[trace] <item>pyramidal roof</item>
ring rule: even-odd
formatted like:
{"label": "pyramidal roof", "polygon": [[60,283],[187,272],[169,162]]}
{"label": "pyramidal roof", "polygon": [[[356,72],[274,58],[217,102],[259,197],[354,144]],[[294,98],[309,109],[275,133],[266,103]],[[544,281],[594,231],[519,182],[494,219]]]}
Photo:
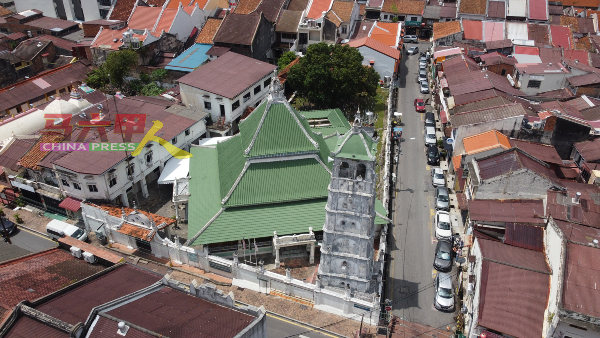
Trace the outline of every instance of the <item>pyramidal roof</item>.
{"label": "pyramidal roof", "polygon": [[269,98],[253,111],[245,120],[240,123],[240,133],[242,137],[242,144],[244,151],[244,156],[251,158],[291,155],[307,153],[319,153],[319,144],[305,117],[298,113],[287,101],[284,96],[277,78],[274,78]]}
{"label": "pyramidal roof", "polygon": [[346,134],[339,136],[338,140],[337,147],[332,153],[333,157],[338,157],[359,160],[374,161],[377,148],[377,140],[372,138],[366,131],[362,129],[359,115],[357,115],[353,126]]}

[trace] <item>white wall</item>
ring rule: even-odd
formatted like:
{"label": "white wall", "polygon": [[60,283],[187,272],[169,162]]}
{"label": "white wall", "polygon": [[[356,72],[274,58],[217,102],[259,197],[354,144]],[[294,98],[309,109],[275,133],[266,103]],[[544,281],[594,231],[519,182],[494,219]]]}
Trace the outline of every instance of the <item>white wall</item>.
{"label": "white wall", "polygon": [[[188,39],[194,27],[201,27],[206,20],[206,16],[203,10],[198,8],[196,3],[196,7],[191,15],[184,11],[180,4],[180,6],[171,26],[169,30],[169,33],[177,36],[178,40],[184,42]],[[162,32],[154,32],[158,35],[162,34]],[[178,0],[171,0],[176,1]]]}
{"label": "white wall", "polygon": [[[186,105],[205,112],[210,113],[215,123],[220,116],[220,105],[224,105],[226,123],[230,123],[240,116],[247,107],[254,106],[265,98],[269,91],[269,85],[264,85],[265,80],[271,79],[272,73],[269,73],[260,80],[255,83],[232,100],[185,84],[180,84],[180,91],[183,103]],[[232,112],[232,104],[239,99],[240,106]],[[254,95],[254,87],[261,85],[261,91]],[[250,92],[250,100],[243,102],[243,96]],[[205,109],[205,102],[211,102],[211,110]],[[208,98],[203,97],[208,95]]]}
{"label": "white wall", "polygon": [[[560,89],[565,87],[567,77],[568,78],[574,75],[566,73],[552,74],[547,73],[543,74],[531,74],[527,73],[525,74],[521,74],[520,80],[521,84],[521,91],[528,95],[535,95],[539,93]],[[532,75],[539,78],[544,78],[541,81],[540,88],[527,88],[530,78]]]}
{"label": "white wall", "polygon": [[366,46],[362,46],[358,48],[358,49],[361,54],[364,58],[362,64],[366,66],[370,65],[370,59],[375,61],[373,68],[378,72],[380,76],[380,80],[383,80],[385,76],[393,76],[395,64],[396,60],[388,56],[370,48]]}
{"label": "white wall", "polygon": [[474,292],[472,296],[466,296],[470,298],[467,301],[468,314],[465,315],[465,322],[464,331],[467,337],[474,338],[478,336],[477,328],[478,315],[480,296],[481,283],[482,259],[481,250],[477,239],[475,237],[471,253],[476,259],[476,263],[471,267],[469,267],[469,275],[475,275]]}
{"label": "white wall", "polygon": [[[85,21],[88,21],[101,19],[99,8],[99,3],[95,0],[81,0],[81,4],[84,15]],[[109,7],[105,9],[110,9],[110,7]]]}
{"label": "white wall", "polygon": [[33,133],[44,128],[45,125],[44,112],[43,110],[34,109],[32,112],[22,116],[1,126],[0,127],[0,142],[5,140],[12,136],[13,132],[16,135],[28,135]]}
{"label": "white wall", "polygon": [[[543,331],[545,337],[552,333],[559,321],[558,306],[562,297],[563,275],[564,260],[566,256],[566,240],[560,228],[555,223],[551,217],[545,230],[544,243],[544,248],[548,263],[552,273],[550,280],[550,291],[548,303],[544,316]],[[554,316],[552,323],[549,322],[549,316]]]}

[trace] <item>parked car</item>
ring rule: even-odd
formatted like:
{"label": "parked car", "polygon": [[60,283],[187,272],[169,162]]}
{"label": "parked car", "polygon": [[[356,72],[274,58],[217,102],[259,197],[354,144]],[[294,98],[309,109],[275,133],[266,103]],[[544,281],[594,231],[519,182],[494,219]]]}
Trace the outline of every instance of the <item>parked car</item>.
{"label": "parked car", "polygon": [[435,195],[436,209],[439,210],[444,210],[448,211],[449,209],[449,197],[448,190],[446,187],[442,186],[437,186],[436,188]]}
{"label": "parked car", "polygon": [[450,272],[452,269],[454,254],[452,244],[452,242],[447,240],[439,240],[436,246],[433,265],[434,269],[440,272]]}
{"label": "parked car", "polygon": [[437,146],[437,141],[435,132],[435,128],[431,127],[427,127],[425,130],[425,145],[427,146],[431,145],[433,146]]}
{"label": "parked car", "polygon": [[419,82],[421,82],[423,80],[427,80],[427,72],[423,70],[421,70],[420,72],[419,70],[418,81]]}
{"label": "parked car", "polygon": [[57,240],[65,236],[69,236],[82,241],[86,241],[88,232],[82,229],[68,223],[57,220],[51,220],[46,226],[46,230],[49,236]]}
{"label": "parked car", "polygon": [[433,112],[429,112],[429,111],[425,113],[425,123],[432,123],[435,127],[435,116]]}
{"label": "parked car", "polygon": [[0,236],[5,237],[5,233],[4,229],[5,229],[9,236],[17,229],[17,225],[11,221],[6,218],[3,218],[4,227],[3,229],[0,225]]}
{"label": "parked car", "polygon": [[437,310],[445,312],[454,312],[454,298],[452,280],[452,275],[445,273],[437,273],[434,283],[435,287],[434,306]]}
{"label": "parked car", "polygon": [[441,168],[433,168],[431,171],[432,180],[432,184],[437,187],[441,187],[445,186],[445,179],[443,171]]}
{"label": "parked car", "polygon": [[419,71],[427,71],[427,65],[424,65],[420,63],[419,66]]}
{"label": "parked car", "polygon": [[412,55],[417,54],[419,50],[418,47],[414,46],[416,47],[412,47],[407,50],[408,55]]}
{"label": "parked car", "polygon": [[423,80],[421,81],[420,82],[420,93],[423,94],[429,94],[429,84],[427,80]]}
{"label": "parked car", "polygon": [[404,38],[404,42],[406,43],[410,42],[417,43],[418,41],[418,37],[415,35],[405,35]]}
{"label": "parked car", "polygon": [[425,110],[425,104],[423,99],[415,99],[414,104],[415,108],[417,112],[424,112]]}
{"label": "parked car", "polygon": [[435,221],[435,226],[436,238],[443,239],[452,240],[452,232],[451,225],[450,216],[449,212],[440,210],[436,212],[435,218],[434,223]]}
{"label": "parked car", "polygon": [[427,163],[431,165],[438,165],[439,163],[439,151],[436,145],[433,145],[429,144],[427,150]]}

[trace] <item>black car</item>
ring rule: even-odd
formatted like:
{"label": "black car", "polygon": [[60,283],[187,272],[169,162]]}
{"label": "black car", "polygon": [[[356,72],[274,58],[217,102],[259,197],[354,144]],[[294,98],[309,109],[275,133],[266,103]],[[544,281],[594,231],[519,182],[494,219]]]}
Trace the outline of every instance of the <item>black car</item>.
{"label": "black car", "polygon": [[0,227],[0,236],[4,237],[5,236],[5,232],[4,229],[6,229],[8,233],[8,235],[11,235],[17,228],[16,224],[9,220],[5,218],[2,219],[4,226],[3,228],[1,224]]}
{"label": "black car", "polygon": [[447,240],[439,240],[436,246],[435,253],[434,261],[433,265],[434,269],[440,272],[450,272],[452,269],[454,254],[453,250],[453,246],[451,242]]}
{"label": "black car", "polygon": [[427,163],[431,165],[435,165],[439,164],[439,151],[436,145],[429,145],[427,149]]}

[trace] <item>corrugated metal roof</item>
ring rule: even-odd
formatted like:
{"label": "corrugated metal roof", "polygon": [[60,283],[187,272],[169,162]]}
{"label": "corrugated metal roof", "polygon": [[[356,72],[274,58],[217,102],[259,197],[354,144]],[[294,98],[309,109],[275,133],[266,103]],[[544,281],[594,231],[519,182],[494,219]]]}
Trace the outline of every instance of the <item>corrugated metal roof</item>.
{"label": "corrugated metal roof", "polygon": [[329,173],[316,159],[303,159],[299,160],[255,163],[250,165],[228,200],[225,205],[226,207],[254,205],[328,197],[327,187],[331,178]]}
{"label": "corrugated metal roof", "polygon": [[479,41],[483,40],[483,25],[482,21],[477,21],[463,20],[462,23],[463,28],[464,32],[464,39],[467,40],[475,40]]}
{"label": "corrugated metal roof", "polygon": [[536,24],[528,23],[528,30],[529,32],[528,39],[540,44],[548,45],[550,44],[549,39],[550,34],[548,25],[540,24]]}
{"label": "corrugated metal roof", "polygon": [[552,40],[552,45],[556,47],[561,47],[567,49],[574,49],[574,43],[572,34],[571,30],[567,27],[562,26],[550,25],[551,36]]}
{"label": "corrugated metal roof", "polygon": [[526,168],[551,181],[556,184],[560,184],[553,170],[551,170],[547,164],[542,164],[537,161],[532,159],[528,156],[523,154],[519,149],[514,149],[477,161],[479,168],[479,174],[481,179],[485,180],[500,176],[506,175],[514,171],[521,169]]}
{"label": "corrugated metal roof", "polygon": [[29,150],[35,144],[37,140],[34,138],[30,139],[15,139],[0,155],[0,166],[8,168],[14,171],[18,171],[18,162]]}
{"label": "corrugated metal roof", "polygon": [[208,337],[231,338],[239,334],[257,318],[236,310],[188,294],[168,287],[163,288],[130,302],[125,302],[120,306],[108,312],[109,315],[168,337]]}
{"label": "corrugated metal roof", "polygon": [[[98,316],[98,319],[94,325],[89,332],[88,338],[116,338],[121,337],[118,333],[118,322],[111,320],[101,316]],[[155,338],[156,336],[136,329],[135,327],[129,327],[126,336],[128,338]]]}
{"label": "corrugated metal roof", "polygon": [[[263,62],[232,52],[228,52],[220,57],[184,76],[178,80],[181,83],[225,97],[232,99],[241,94],[263,78],[274,71],[277,67],[273,65]],[[235,15],[231,13],[229,16]]]}
{"label": "corrugated metal roof", "polygon": [[81,207],[81,202],[83,201],[70,197],[66,197],[59,205],[59,207],[62,208],[75,212],[79,210]]}
{"label": "corrugated metal roof", "polygon": [[596,239],[600,241],[600,229],[578,224],[560,220],[554,219],[554,221],[560,228],[563,233],[569,241],[576,242],[580,244],[593,244],[592,240]]}
{"label": "corrugated metal roof", "polygon": [[526,17],[527,15],[527,0],[511,0],[508,4],[507,16],[512,17]]}
{"label": "corrugated metal roof", "polygon": [[497,241],[483,240],[479,240],[479,244],[481,249],[482,258],[494,261],[500,264],[510,265],[517,268],[545,273],[549,275],[551,272],[546,261],[545,255],[542,250],[532,250],[508,245]]}
{"label": "corrugated metal roof", "polygon": [[465,112],[474,111],[489,108],[501,106],[512,103],[503,97],[499,96],[496,96],[491,98],[481,99],[477,101],[461,105],[454,106],[454,114],[459,114]]}
{"label": "corrugated metal roof", "polygon": [[543,252],[544,250],[544,229],[541,227],[517,223],[507,223],[505,229],[505,239],[504,243],[514,246],[526,249]]}
{"label": "corrugated metal roof", "polygon": [[150,272],[128,264],[126,264],[110,272],[37,306],[36,309],[49,315],[73,325],[79,322],[85,322],[91,310],[95,307],[144,288],[160,280],[161,275]]}
{"label": "corrugated metal roof", "polygon": [[499,18],[503,19],[506,17],[505,2],[503,1],[489,1],[488,4],[488,10],[487,17],[490,18]]}
{"label": "corrugated metal roof", "polygon": [[[218,182],[220,185],[220,194],[218,194],[220,200],[226,196],[244,168],[246,160],[244,156],[241,140],[241,135],[238,137],[233,137],[227,141],[221,142],[217,145],[216,149],[218,152],[217,163],[218,167]],[[190,168],[190,175],[191,173],[191,166]]]}
{"label": "corrugated metal roof", "polygon": [[484,99],[493,98],[497,96],[497,94],[494,89],[485,90],[471,93],[459,95],[454,96],[454,101],[456,105],[461,105],[474,102],[480,100]]}
{"label": "corrugated metal roof", "polygon": [[536,158],[549,164],[555,164],[562,165],[563,162],[559,155],[554,146],[522,140],[510,139],[510,144],[513,148],[517,148]]}
{"label": "corrugated metal roof", "polygon": [[213,46],[209,44],[202,44],[196,43],[189,48],[176,58],[167,65],[165,69],[171,70],[175,70],[187,72],[192,72],[196,68],[202,65],[203,62],[207,60],[208,56],[206,53]]}
{"label": "corrugated metal roof", "polygon": [[548,4],[546,0],[529,0],[528,17],[529,19],[538,20],[547,20],[548,18]]}
{"label": "corrugated metal roof", "polygon": [[[556,219],[573,222],[596,228],[600,228],[600,188],[594,185],[574,182],[563,180],[561,184],[567,188],[567,193],[551,191],[548,192],[547,210],[547,214]],[[576,192],[580,192],[581,196],[580,200],[585,201],[578,204],[572,202],[575,197]]]}
{"label": "corrugated metal roof", "polygon": [[543,203],[541,200],[479,200],[469,200],[469,215],[472,221],[491,222],[520,223],[535,223],[544,224],[543,218],[545,213]]}
{"label": "corrugated metal roof", "polygon": [[498,41],[504,39],[505,31],[505,23],[502,21],[498,22],[492,21],[486,21],[482,24],[484,24],[484,41]]}
{"label": "corrugated metal roof", "polygon": [[567,255],[562,303],[565,309],[595,317],[600,317],[600,289],[596,286],[600,278],[600,249],[572,243],[567,243]]}
{"label": "corrugated metal roof", "polygon": [[338,143],[338,148],[334,151],[338,152],[336,157],[370,161],[371,157],[375,155],[377,143],[372,141],[372,140],[363,130],[358,133],[353,133],[346,139],[340,136]]}
{"label": "corrugated metal roof", "polygon": [[474,124],[483,122],[503,119],[522,115],[527,117],[527,113],[521,104],[515,104],[517,103],[503,106],[460,114],[456,114],[451,117],[451,123],[453,128],[457,128],[462,125]]}
{"label": "corrugated metal roof", "polygon": [[45,324],[34,319],[25,316],[21,316],[12,326],[5,337],[8,338],[29,338],[33,337],[56,338],[68,338],[70,337],[69,333],[64,332],[53,327]]}
{"label": "corrugated metal roof", "polygon": [[508,22],[506,22],[506,38],[512,40],[528,40],[528,28],[526,23]]}
{"label": "corrugated metal roof", "polygon": [[539,55],[539,50],[537,47],[519,46],[515,46],[514,49],[514,54],[518,54],[535,55]]}

